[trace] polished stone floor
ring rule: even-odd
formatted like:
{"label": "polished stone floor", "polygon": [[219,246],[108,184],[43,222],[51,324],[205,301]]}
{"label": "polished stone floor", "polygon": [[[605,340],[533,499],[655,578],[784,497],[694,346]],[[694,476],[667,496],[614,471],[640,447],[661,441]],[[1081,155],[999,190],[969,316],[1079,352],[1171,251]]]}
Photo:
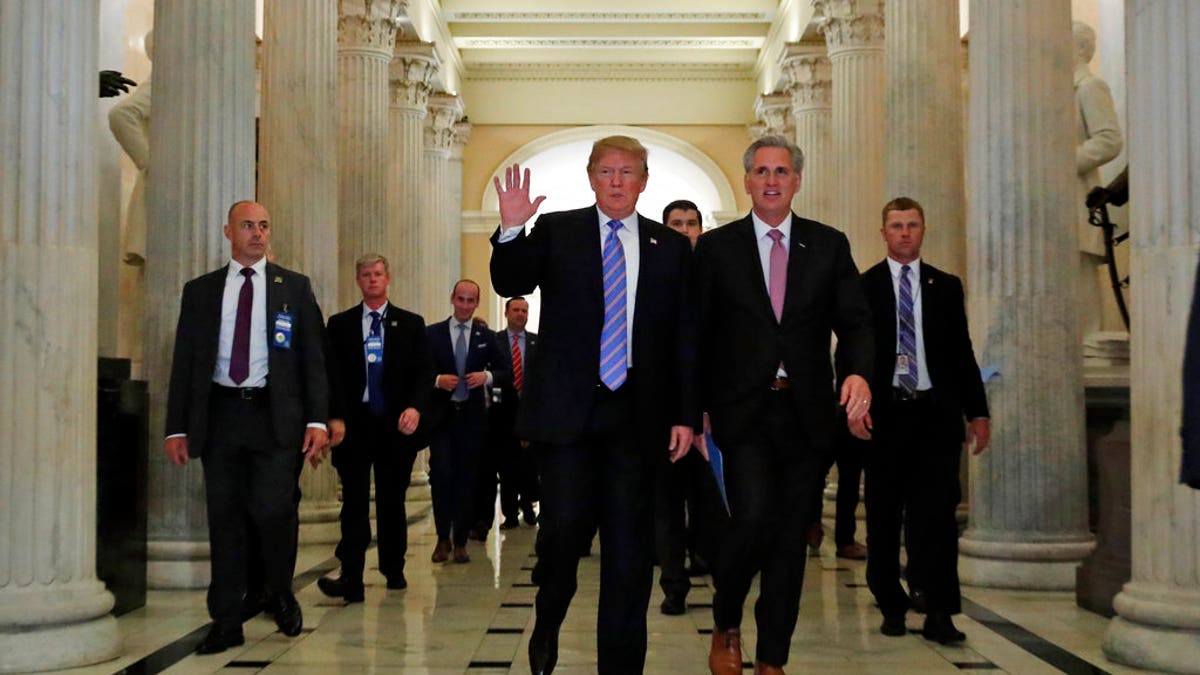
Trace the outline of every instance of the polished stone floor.
{"label": "polished stone floor", "polygon": [[[345,606],[320,594],[315,579],[335,568],[331,545],[302,547],[297,568],[297,596],[304,610],[305,632],[292,640],[279,634],[270,618],[260,617],[245,624],[246,646],[220,654],[200,657],[191,653],[207,622],[203,592],[151,592],[146,607],[119,618],[124,644],[123,657],[105,664],[60,672],[77,673],[351,673],[527,673],[526,646],[533,623],[532,604],[536,590],[529,582],[535,529],[527,526],[490,535],[487,543],[470,543],[470,564],[433,564],[428,560],[435,541],[431,518],[424,516],[411,526],[406,591],[388,591],[376,569],[368,572],[366,602]],[[864,563],[837,559],[827,538],[821,558],[809,560],[799,622],[787,668],[789,673],[952,673],[966,670],[1016,674],[1140,672],[1105,661],[1099,645],[1108,620],[1075,607],[1073,594],[964,589],[965,611],[955,622],[969,637],[962,647],[942,647],[913,634],[893,639],[878,634],[879,617],[864,581]],[[685,616],[663,616],[657,609],[662,596],[656,584],[650,611],[646,673],[705,673],[711,618],[711,579],[696,577]],[[599,557],[595,555],[581,562],[579,590],[562,630],[558,673],[583,674],[596,672],[594,624],[597,604]],[[755,629],[745,625],[746,658],[753,659]],[[909,629],[920,629],[920,616],[909,614]]]}

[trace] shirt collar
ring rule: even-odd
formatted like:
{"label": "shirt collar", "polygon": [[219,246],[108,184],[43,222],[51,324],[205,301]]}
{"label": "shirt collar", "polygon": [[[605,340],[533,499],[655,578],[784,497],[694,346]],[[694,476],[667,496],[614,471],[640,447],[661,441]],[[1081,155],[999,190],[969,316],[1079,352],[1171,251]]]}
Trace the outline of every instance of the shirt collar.
{"label": "shirt collar", "polygon": [[473,318],[466,321],[461,322],[456,318],[452,315],[449,320],[451,328],[455,331],[458,331],[458,326],[462,325],[466,325],[468,328],[468,332],[472,332],[470,331],[473,330]]}
{"label": "shirt collar", "polygon": [[[266,256],[264,256],[250,266],[260,278],[265,278],[265,269],[267,262]],[[229,263],[227,276],[231,278],[240,275],[241,271],[245,266],[231,258]]]}
{"label": "shirt collar", "polygon": [[362,309],[362,315],[364,319],[369,317],[371,311],[377,311],[381,318],[385,317],[387,312],[388,302],[386,302],[377,310],[372,310],[365,301],[361,303]]}
{"label": "shirt collar", "polygon": [[[639,217],[636,211],[625,218],[620,220],[623,224],[625,230],[636,236],[638,235],[638,227]],[[603,234],[606,235],[611,230],[607,225],[608,222],[615,219],[608,217],[597,205],[596,209],[599,221],[599,225]]]}
{"label": "shirt collar", "polygon": [[764,221],[755,213],[751,210],[751,214],[755,235],[756,241],[760,241],[767,236],[769,230],[776,229],[781,232],[783,236],[781,240],[786,247],[790,238],[790,234],[792,227],[792,219],[790,215],[774,229]]}
{"label": "shirt collar", "polygon": [[[892,277],[897,279],[900,277],[902,268],[904,264],[892,259],[890,256],[886,258]],[[911,277],[915,282],[920,276],[920,258],[918,257],[911,262],[907,263],[910,268]]]}

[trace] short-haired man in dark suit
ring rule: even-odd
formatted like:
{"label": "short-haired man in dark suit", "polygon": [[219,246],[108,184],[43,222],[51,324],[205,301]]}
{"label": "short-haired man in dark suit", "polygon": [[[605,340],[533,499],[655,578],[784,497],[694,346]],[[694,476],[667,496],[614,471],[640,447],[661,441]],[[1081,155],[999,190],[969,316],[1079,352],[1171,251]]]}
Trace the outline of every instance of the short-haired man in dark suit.
{"label": "short-haired man in dark suit", "polygon": [[333,404],[335,416],[344,420],[346,432],[344,443],[333,451],[332,460],[342,482],[341,539],[335,552],[341,563],[340,577],[318,579],[319,590],[331,597],[341,597],[347,602],[361,602],[364,598],[363,575],[366,551],[371,541],[370,514],[370,475],[374,467],[379,570],[385,577],[388,590],[408,587],[404,574],[407,534],[405,498],[416,454],[426,441],[418,431],[431,394],[429,386],[433,373],[423,318],[388,302],[390,275],[387,258],[379,254],[367,254],[356,260],[356,279],[363,301],[328,319],[330,357],[341,380]]}
{"label": "short-haired man in dark suit", "polygon": [[597,633],[599,673],[641,673],[646,651],[646,614],[652,582],[650,531],[655,460],[669,452],[675,460],[687,453],[701,416],[694,385],[696,371],[690,247],[684,237],[636,212],[636,203],[648,180],[647,149],[634,138],[614,135],[595,142],[586,169],[597,203],[580,209],[542,214],[528,234],[524,226],[545,197],[530,200],[528,172],[516,165],[506,168],[504,186],[495,178],[502,223],[492,238],[491,275],[496,292],[507,296],[527,294],[540,287],[542,300],[538,359],[526,373],[517,433],[536,444],[542,495],[540,525],[545,533],[539,555],[541,564],[535,623],[528,650],[533,673],[550,673],[556,664],[558,632],[577,587],[578,560],[598,522],[601,540],[601,580]]}
{"label": "short-haired man in dark suit", "polygon": [[871,393],[866,381],[872,355],[870,317],[846,237],[837,230],[791,213],[791,201],[800,186],[804,155],[782,136],[766,136],[751,144],[743,157],[745,188],[754,204],[750,215],[701,235],[695,251],[699,279],[702,354],[705,400],[714,439],[724,453],[724,476],[731,516],[715,566],[714,628],[709,667],[715,673],[740,674],[742,669],[740,628],[743,606],[754,576],[762,573],[755,613],[758,631],[756,673],[782,673],[796,622],[806,557],[803,525],[812,520],[837,419],[829,351],[833,332],[847,351],[848,374],[839,396],[852,421],[858,421],[867,411]]}
{"label": "short-haired man in dark suit", "polygon": [[523,296],[515,296],[505,301],[506,329],[496,332],[496,346],[505,370],[513,375],[494,389],[493,402],[489,410],[489,430],[492,448],[499,474],[501,512],[504,518],[500,529],[512,529],[519,525],[518,516],[522,513],[527,524],[536,526],[537,518],[532,505],[538,498],[538,481],[528,442],[516,434],[515,425],[526,372],[534,360],[538,335],[524,329],[528,320],[529,303]]}
{"label": "short-haired man in dark suit", "polygon": [[452,556],[455,563],[465,563],[471,560],[465,546],[474,520],[474,496],[486,428],[485,386],[503,382],[507,373],[501,369],[493,332],[473,320],[479,302],[480,286],[472,280],[464,279],[454,284],[451,299],[454,310],[450,318],[426,327],[427,338],[434,365],[435,376],[427,420],[430,436],[430,483],[438,542],[430,560],[444,563]]}
{"label": "short-haired man in dark suit", "polygon": [[857,436],[872,432],[865,471],[868,550],[866,579],[884,617],[880,632],[893,637],[906,633],[905,616],[911,600],[900,585],[899,553],[902,518],[907,519],[907,577],[911,589],[921,591],[925,597],[924,637],[944,644],[962,641],[966,636],[955,628],[950,617],[962,610],[957,568],[957,524],[954,513],[960,500],[959,469],[963,439],[974,444],[974,453],[983,452],[990,440],[987,400],[968,332],[961,280],[924,262],[919,256],[925,228],[923,207],[914,200],[902,196],[889,202],[882,210],[882,234],[888,248],[887,258],[862,274],[863,287],[872,310],[875,341],[874,367],[870,383],[875,395],[869,414],[857,423]]}
{"label": "short-haired man in dark suit", "polygon": [[291,590],[297,512],[294,500],[298,464],[306,457],[316,466],[327,444],[328,394],[322,317],[308,278],[267,261],[270,229],[268,210],[253,201],[238,201],[230,207],[224,232],[231,243],[232,261],[226,266],[190,281],[184,287],[176,335],[167,402],[165,447],[171,461],[184,466],[192,456],[203,460],[212,567],[207,603],[214,624],[196,651],[210,654],[245,643],[241,625],[247,573],[247,515],[258,531],[269,607],[282,633],[295,637],[302,628],[302,613]]}

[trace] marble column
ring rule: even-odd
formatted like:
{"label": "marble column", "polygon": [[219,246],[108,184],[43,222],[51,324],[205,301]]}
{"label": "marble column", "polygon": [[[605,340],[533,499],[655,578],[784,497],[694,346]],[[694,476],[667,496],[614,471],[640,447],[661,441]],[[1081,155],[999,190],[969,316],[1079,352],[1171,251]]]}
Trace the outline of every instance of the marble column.
{"label": "marble column", "polygon": [[1200,492],[1179,484],[1181,445],[1179,430],[1183,402],[1180,385],[1187,321],[1200,244],[1200,190],[1188,177],[1200,173],[1200,148],[1189,140],[1200,134],[1200,76],[1194,68],[1183,68],[1189,46],[1200,42],[1200,7],[1184,1],[1146,0],[1125,15],[1128,74],[1131,249],[1131,306],[1132,496],[1132,577],[1113,601],[1118,616],[1111,623],[1103,644],[1105,654],[1115,661],[1154,671],[1200,673],[1200,562],[1197,524],[1200,520]]}
{"label": "marble column", "polygon": [[1060,264],[1075,257],[1073,141],[1070,2],[1004,3],[977,0],[971,4],[971,200],[968,223],[969,310],[980,365],[998,370],[987,386],[993,429],[991,448],[971,460],[970,525],[960,541],[960,573],[963,583],[991,587],[1065,590],[1074,588],[1075,568],[1094,546],[1088,530],[1083,388],[1077,339],[1074,266]]}
{"label": "marble column", "polygon": [[900,196],[915,198],[924,208],[927,226],[921,256],[947,272],[963,277],[965,270],[966,243],[961,74],[961,49],[958,5],[944,0],[887,1],[884,20],[888,35],[884,54],[886,86],[884,104],[887,143],[885,149],[885,200]]}
{"label": "marble column", "polygon": [[[388,217],[387,209],[388,171],[388,66],[392,59],[397,28],[395,20],[407,6],[407,0],[339,0],[337,76],[338,80],[338,197],[339,243],[338,270],[352,270],[355,259],[365,251],[387,251]],[[339,290],[340,306],[347,306],[362,299],[354,284],[341,284]]]}
{"label": "marble column", "polygon": [[5,157],[0,189],[0,315],[7,317],[0,332],[0,379],[6,386],[0,397],[0,463],[5,477],[0,485],[0,673],[65,668],[116,658],[120,646],[116,620],[108,614],[115,600],[95,574],[98,213],[95,143],[98,3],[73,0],[0,0],[0,90],[7,92],[0,100],[0,146]]}
{"label": "marble column", "polygon": [[[339,310],[337,291],[339,278],[351,279],[348,271],[337,269],[337,189],[336,120],[337,0],[266,0],[264,7],[264,32],[262,42],[262,89],[259,146],[258,200],[268,209],[273,223],[272,248],[277,262],[311,277],[316,298],[326,316]],[[335,543],[340,535],[336,472],[328,461],[316,468],[306,464],[301,475],[300,543]]]}
{"label": "marble column", "polygon": [[438,92],[430,97],[424,132],[422,182],[422,222],[420,249],[426,254],[421,257],[418,273],[426,281],[418,311],[431,323],[440,320],[450,313],[449,299],[454,281],[460,277],[460,266],[447,259],[450,239],[461,240],[461,225],[452,231],[448,214],[450,156],[454,138],[454,125],[462,118],[463,104],[459,97]]}
{"label": "marble column", "polygon": [[822,42],[788,42],[781,57],[781,67],[791,95],[791,106],[796,143],[806,155],[801,188],[793,201],[793,208],[800,215],[826,223],[831,223],[833,217],[831,200],[835,183],[832,148],[832,73],[826,45]]}
{"label": "marble column", "polygon": [[849,239],[855,259],[861,262],[883,257],[884,249],[880,235],[879,211],[886,200],[884,189],[884,35],[883,0],[813,0],[814,11],[821,16],[819,27],[826,40],[832,72],[833,98],[832,150],[835,162],[832,217],[829,224],[843,231]]}
{"label": "marble column", "polygon": [[162,447],[167,388],[182,288],[186,281],[228,263],[229,249],[221,229],[232,202],[255,197],[255,44],[253,3],[236,0],[158,0],[155,6],[154,112],[150,126],[150,147],[170,150],[153,154],[147,187],[147,227],[145,368],[150,394],[150,439],[148,547],[148,584],[153,588],[204,588],[209,582],[208,540],[202,470],[198,460],[178,468],[167,459]]}
{"label": "marble column", "polygon": [[[462,275],[463,184],[463,158],[465,147],[469,142],[473,125],[464,117],[453,124],[453,136],[447,178],[447,212],[448,234],[445,240],[446,249],[445,256],[447,271],[455,277]],[[487,286],[486,280],[480,280]]]}
{"label": "marble column", "polygon": [[393,303],[420,313],[424,287],[434,281],[422,275],[421,261],[429,254],[421,246],[423,230],[435,224],[423,221],[421,210],[424,123],[433,82],[440,64],[432,43],[415,40],[397,40],[389,70],[390,113],[389,117],[388,210],[388,244],[385,253],[391,262],[392,283],[390,289]]}

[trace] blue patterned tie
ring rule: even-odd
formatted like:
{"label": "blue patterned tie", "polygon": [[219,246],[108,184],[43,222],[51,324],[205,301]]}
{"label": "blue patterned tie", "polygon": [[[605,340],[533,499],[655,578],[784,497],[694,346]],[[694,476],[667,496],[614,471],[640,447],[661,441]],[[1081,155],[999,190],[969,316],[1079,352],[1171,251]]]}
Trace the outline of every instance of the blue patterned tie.
{"label": "blue patterned tie", "polygon": [[600,350],[600,379],[605,386],[614,391],[626,381],[627,373],[626,265],[622,244],[616,234],[623,225],[622,221],[613,220],[606,224],[611,229],[606,238],[603,251],[603,269],[605,310]]}
{"label": "blue patterned tie", "polygon": [[[369,408],[372,414],[378,416],[385,413],[383,387],[383,364],[381,360],[377,359],[367,363],[367,383]],[[370,337],[381,337],[381,314],[376,311],[370,311],[369,315],[372,321],[369,333]]]}
{"label": "blue patterned tie", "polygon": [[452,393],[451,400],[460,402],[468,399],[469,393],[466,378],[467,343],[466,334],[467,324],[463,323],[457,324],[458,336],[456,340],[454,352],[457,374],[459,379],[457,385]]}
{"label": "blue patterned tie", "polygon": [[910,276],[911,268],[905,264],[901,269],[899,288],[898,319],[898,334],[900,353],[908,356],[908,368],[906,373],[900,375],[898,379],[901,388],[910,392],[916,391],[918,384],[918,370],[914,314],[914,303]]}

